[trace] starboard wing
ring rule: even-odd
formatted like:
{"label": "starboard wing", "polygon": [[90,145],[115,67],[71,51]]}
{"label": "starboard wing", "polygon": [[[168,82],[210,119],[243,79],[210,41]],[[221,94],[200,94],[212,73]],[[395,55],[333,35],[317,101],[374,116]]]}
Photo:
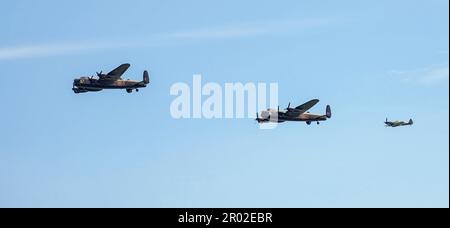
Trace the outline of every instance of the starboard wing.
{"label": "starboard wing", "polygon": [[115,80],[116,80],[120,79],[123,74],[127,71],[130,66],[130,64],[123,64],[121,65],[112,71],[107,74],[108,79]]}
{"label": "starboard wing", "polygon": [[315,100],[312,100],[304,104],[297,107],[296,106],[296,111],[300,113],[301,114],[305,113],[307,111],[313,107],[318,103],[319,103],[319,100],[317,99],[313,99]]}

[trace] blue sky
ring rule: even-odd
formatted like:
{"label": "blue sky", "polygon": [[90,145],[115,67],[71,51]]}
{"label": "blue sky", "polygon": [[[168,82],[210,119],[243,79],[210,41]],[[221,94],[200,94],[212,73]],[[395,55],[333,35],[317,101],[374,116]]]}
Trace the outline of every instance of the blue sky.
{"label": "blue sky", "polygon": [[[0,89],[2,125],[0,131],[0,207],[449,207],[449,89],[448,85],[449,71],[449,4],[448,0],[288,1],[90,1],[18,1],[0,2]],[[300,104],[315,97],[322,101],[311,111],[323,113],[327,104],[333,105],[333,119],[319,126],[291,122],[269,131],[260,130],[253,120],[173,120],[168,109],[174,97],[169,94],[171,85],[178,82],[192,83],[192,74],[203,74],[203,82],[278,82],[281,106],[291,103]],[[133,64],[126,76],[139,80],[145,68],[151,72],[151,87],[130,95],[120,91],[75,95],[71,90],[73,77],[107,71],[126,61]],[[385,128],[383,122],[386,117],[403,120],[414,119],[416,126],[396,129]]]}

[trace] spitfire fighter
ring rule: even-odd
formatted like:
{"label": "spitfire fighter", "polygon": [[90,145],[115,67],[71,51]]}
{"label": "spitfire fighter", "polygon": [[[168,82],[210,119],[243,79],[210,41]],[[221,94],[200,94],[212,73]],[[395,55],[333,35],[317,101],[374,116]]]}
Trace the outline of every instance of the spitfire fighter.
{"label": "spitfire fighter", "polygon": [[145,88],[150,82],[148,71],[144,71],[143,76],[143,81],[125,80],[122,79],[122,75],[127,71],[131,64],[123,64],[107,74],[103,74],[102,72],[98,73],[97,74],[98,79],[93,77],[83,77],[74,80],[72,90],[76,93],[96,92],[101,91],[104,89],[125,89],[128,93],[132,93],[134,89],[137,93],[140,88]]}
{"label": "spitfire fighter", "polygon": [[256,121],[259,123],[265,123],[270,122],[281,123],[289,121],[300,122],[305,122],[309,125],[316,121],[319,125],[321,121],[325,121],[332,117],[331,107],[328,105],[326,108],[326,115],[318,114],[313,114],[307,111],[320,102],[317,98],[295,108],[291,108],[291,104],[284,110],[280,110],[280,107],[278,107],[278,110],[270,109],[261,113],[261,118],[257,112],[257,117]]}
{"label": "spitfire fighter", "polygon": [[393,127],[408,126],[412,126],[414,123],[412,119],[409,120],[409,122],[399,121],[388,121],[388,119],[387,117],[385,123],[387,128],[388,127]]}

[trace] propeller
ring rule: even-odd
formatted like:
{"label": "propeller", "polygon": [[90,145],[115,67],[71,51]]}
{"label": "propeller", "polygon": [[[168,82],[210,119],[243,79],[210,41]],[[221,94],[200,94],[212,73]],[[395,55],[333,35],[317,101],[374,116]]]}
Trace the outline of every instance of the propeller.
{"label": "propeller", "polygon": [[103,72],[104,71],[100,71],[100,74],[99,72],[95,72],[97,73],[97,76],[101,76]]}
{"label": "propeller", "polygon": [[291,106],[291,104],[290,102],[287,108],[289,110]]}

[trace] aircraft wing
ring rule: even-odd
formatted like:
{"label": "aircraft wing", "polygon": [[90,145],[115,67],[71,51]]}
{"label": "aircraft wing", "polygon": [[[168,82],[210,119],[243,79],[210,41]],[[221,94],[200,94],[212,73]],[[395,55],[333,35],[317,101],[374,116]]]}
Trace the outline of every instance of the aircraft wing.
{"label": "aircraft wing", "polygon": [[107,76],[109,79],[116,80],[120,79],[123,74],[127,71],[130,66],[130,64],[123,64],[121,65],[112,71],[107,74]]}
{"label": "aircraft wing", "polygon": [[398,127],[402,124],[401,123],[396,121],[397,122],[386,122],[386,125],[392,127]]}
{"label": "aircraft wing", "polygon": [[305,113],[307,111],[313,107],[318,103],[319,103],[319,100],[317,99],[313,99],[315,100],[312,100],[306,103],[295,108],[297,112],[299,112],[301,114]]}

